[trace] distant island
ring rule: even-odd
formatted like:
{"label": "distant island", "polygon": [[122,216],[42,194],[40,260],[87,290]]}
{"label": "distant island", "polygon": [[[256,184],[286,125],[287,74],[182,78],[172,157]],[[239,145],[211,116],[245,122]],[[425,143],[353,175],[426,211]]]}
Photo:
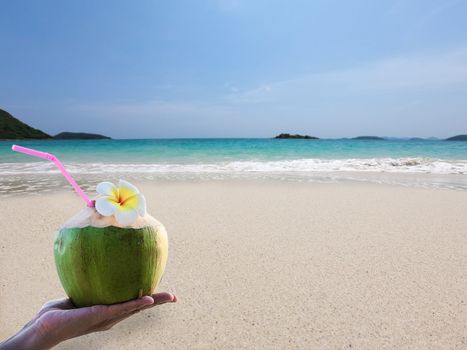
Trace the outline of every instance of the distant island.
{"label": "distant island", "polygon": [[352,138],[354,140],[385,140],[384,138],[376,136],[360,136]]}
{"label": "distant island", "polygon": [[412,141],[428,141],[428,139],[417,137],[412,137],[414,138],[410,138],[407,140]]}
{"label": "distant island", "polygon": [[52,137],[48,134],[38,129],[36,129],[22,122],[4,110],[0,109],[0,140],[38,139],[72,140],[85,140],[108,139],[112,139],[109,137],[97,134],[87,133],[63,132]]}
{"label": "distant island", "polygon": [[62,140],[88,140],[107,139],[111,139],[110,137],[98,134],[88,133],[68,132],[63,132],[54,136],[53,139]]}
{"label": "distant island", "polygon": [[17,119],[9,113],[4,110],[0,109],[0,139],[51,139],[51,136],[38,129],[33,128]]}
{"label": "distant island", "polygon": [[[54,136],[52,136],[38,129],[32,127],[21,121],[3,109],[0,109],[0,140],[14,140],[27,139],[50,140],[101,140],[112,139],[110,137],[99,134],[80,132],[62,132]],[[422,138],[418,137],[390,137],[368,136],[359,136],[350,139],[353,140],[404,140],[408,141],[441,140],[435,137]],[[296,134],[282,133],[274,137],[274,139],[297,139],[318,140],[321,138],[315,136]],[[443,139],[446,141],[467,141],[467,134],[463,134]],[[346,141],[346,138],[341,139]]]}
{"label": "distant island", "polygon": [[320,138],[316,137],[307,135],[294,134],[282,133],[274,137],[274,139],[311,139],[316,140]]}
{"label": "distant island", "polygon": [[446,139],[446,141],[467,141],[467,135],[457,135]]}

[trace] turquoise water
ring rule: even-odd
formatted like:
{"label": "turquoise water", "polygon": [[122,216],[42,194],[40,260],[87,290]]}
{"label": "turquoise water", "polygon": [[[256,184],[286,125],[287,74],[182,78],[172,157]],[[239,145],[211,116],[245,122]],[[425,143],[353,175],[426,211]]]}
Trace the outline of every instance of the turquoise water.
{"label": "turquoise water", "polygon": [[[36,141],[16,141],[17,144],[56,155],[83,187],[93,187],[99,181],[123,178],[134,181],[215,179],[214,180],[253,178],[304,181],[332,182],[341,181],[364,181],[433,187],[443,187],[467,189],[467,142],[383,140],[291,140],[257,139],[151,139],[147,140]],[[0,193],[28,192],[59,187],[68,188],[67,184],[53,164],[47,161],[11,151],[12,141],[0,141]]]}
{"label": "turquoise water", "polygon": [[[179,164],[228,161],[261,160],[261,161],[309,159],[343,159],[400,158],[417,157],[448,160],[467,160],[467,142],[425,141],[404,141],[394,140],[382,141],[360,140],[287,140],[261,139],[150,139],[148,140],[108,140],[86,141],[17,141],[18,144],[26,147],[35,148],[54,154],[64,162],[140,163],[150,163]],[[10,151],[12,142],[2,141],[0,145],[0,163],[32,162],[34,159]]]}

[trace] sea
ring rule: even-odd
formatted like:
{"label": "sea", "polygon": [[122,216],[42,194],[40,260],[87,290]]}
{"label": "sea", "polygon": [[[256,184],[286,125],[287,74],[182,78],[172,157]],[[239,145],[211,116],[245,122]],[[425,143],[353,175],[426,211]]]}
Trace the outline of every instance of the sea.
{"label": "sea", "polygon": [[70,188],[52,162],[11,151],[11,145],[16,144],[54,154],[84,189],[93,188],[99,181],[117,181],[121,178],[131,181],[213,181],[236,180],[264,180],[321,183],[358,182],[389,184],[405,186],[467,190],[467,142],[432,140],[364,140],[346,139],[312,140],[290,139],[148,139],[126,140],[36,140],[0,141],[0,195],[10,195],[33,192],[39,193],[53,191],[59,188]]}

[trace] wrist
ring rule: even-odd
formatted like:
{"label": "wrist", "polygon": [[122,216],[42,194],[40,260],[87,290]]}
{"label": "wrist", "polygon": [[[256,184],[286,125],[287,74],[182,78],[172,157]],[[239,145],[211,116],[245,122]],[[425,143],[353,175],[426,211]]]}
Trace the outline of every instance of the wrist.
{"label": "wrist", "polygon": [[0,344],[0,350],[47,350],[51,348],[59,343],[59,341],[54,341],[49,337],[41,331],[37,324],[33,323],[33,324],[27,326],[13,336],[9,338]]}
{"label": "wrist", "polygon": [[34,349],[42,350],[46,350],[50,349],[61,342],[62,340],[55,334],[54,330],[50,330],[44,327],[42,323],[39,319],[31,325],[29,335],[34,341]]}

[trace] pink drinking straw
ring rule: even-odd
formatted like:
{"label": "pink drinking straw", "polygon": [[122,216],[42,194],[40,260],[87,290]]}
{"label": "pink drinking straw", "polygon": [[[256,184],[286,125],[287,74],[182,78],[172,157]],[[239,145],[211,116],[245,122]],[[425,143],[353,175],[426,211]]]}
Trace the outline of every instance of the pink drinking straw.
{"label": "pink drinking straw", "polygon": [[62,164],[54,155],[44,152],[39,151],[32,149],[16,145],[13,145],[11,150],[23,153],[33,156],[49,160],[54,163],[68,181],[79,195],[86,203],[88,207],[94,207],[94,203],[83,191],[72,177],[67,171]]}

